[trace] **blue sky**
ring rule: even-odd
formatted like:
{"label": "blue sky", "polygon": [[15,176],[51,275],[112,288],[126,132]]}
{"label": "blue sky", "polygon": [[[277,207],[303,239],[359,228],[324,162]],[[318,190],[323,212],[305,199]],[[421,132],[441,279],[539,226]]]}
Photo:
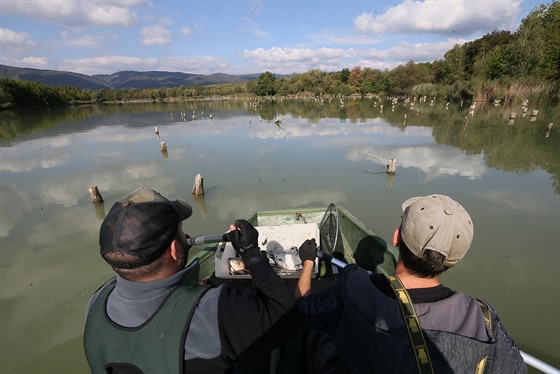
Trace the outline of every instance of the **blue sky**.
{"label": "blue sky", "polygon": [[480,37],[494,30],[516,30],[521,20],[531,11],[547,1],[515,0],[426,0],[422,1],[400,0],[390,1],[318,0],[284,1],[260,0],[238,1],[119,0],[109,1],[87,0],[0,0],[0,64],[23,67],[69,71],[90,75],[112,73],[124,70],[147,71],[175,71],[199,74],[223,73],[236,74],[259,73],[269,71],[280,74],[302,73],[317,68],[324,71],[337,71],[355,66],[388,69],[409,61],[421,62],[439,59],[456,44],[461,44]]}

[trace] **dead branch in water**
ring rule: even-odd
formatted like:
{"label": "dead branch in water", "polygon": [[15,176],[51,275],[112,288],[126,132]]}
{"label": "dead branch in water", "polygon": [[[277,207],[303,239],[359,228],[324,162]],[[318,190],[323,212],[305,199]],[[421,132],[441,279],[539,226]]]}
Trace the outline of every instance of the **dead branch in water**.
{"label": "dead branch in water", "polygon": [[388,161],[390,162],[385,162],[383,159],[376,155],[369,153],[365,153],[365,154],[375,158],[380,161],[380,162],[386,166],[387,170],[386,172],[390,174],[394,174],[396,171],[396,159],[392,158]]}
{"label": "dead branch in water", "polygon": [[382,159],[378,156],[370,153],[365,153],[365,154],[375,158],[379,160],[382,164],[387,165],[387,163]]}

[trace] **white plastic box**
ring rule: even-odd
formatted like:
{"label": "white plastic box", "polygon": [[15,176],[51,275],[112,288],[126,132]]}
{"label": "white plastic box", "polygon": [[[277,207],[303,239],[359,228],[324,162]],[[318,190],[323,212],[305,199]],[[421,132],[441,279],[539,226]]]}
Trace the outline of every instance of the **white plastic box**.
{"label": "white plastic box", "polygon": [[[268,256],[272,255],[278,260],[283,261],[287,268],[281,270],[275,266],[273,266],[281,278],[299,278],[301,271],[301,261],[299,258],[297,250],[305,240],[313,238],[319,243],[319,229],[317,223],[309,223],[307,224],[268,226],[260,226],[256,227],[259,233],[258,243],[261,251],[266,251]],[[249,279],[252,277],[247,274],[240,275],[230,274],[229,263],[229,259],[237,257],[233,246],[228,242],[223,242],[218,245],[215,256],[215,274],[217,278],[228,279]],[[316,276],[318,269],[318,261],[316,258],[313,276]],[[270,258],[271,265],[275,262]]]}

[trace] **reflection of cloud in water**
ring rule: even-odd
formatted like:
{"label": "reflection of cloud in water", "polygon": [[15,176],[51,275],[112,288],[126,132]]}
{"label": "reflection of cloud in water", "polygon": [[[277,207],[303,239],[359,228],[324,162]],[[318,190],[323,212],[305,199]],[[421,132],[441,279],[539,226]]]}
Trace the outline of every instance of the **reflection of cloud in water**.
{"label": "reflection of cloud in water", "polygon": [[0,190],[0,237],[7,237],[13,228],[16,221],[22,217],[25,213],[31,209],[30,205],[32,200],[28,197],[28,192],[23,190],[19,186],[4,184],[2,184]]}
{"label": "reflection of cloud in water", "polygon": [[[352,123],[343,123],[336,119],[323,119],[316,123],[304,123],[303,125],[293,122],[286,122],[282,124],[281,129],[272,123],[252,128],[249,135],[251,138],[266,139],[270,138],[275,139],[302,137],[348,136],[366,135],[378,134],[393,137],[394,142],[399,142],[404,138],[429,137],[431,141],[432,128],[426,127],[413,126],[407,127],[406,134],[400,129],[389,125],[382,119],[373,119],[364,124],[357,125]],[[342,138],[337,140],[342,146],[347,139]]]}
{"label": "reflection of cloud in water", "polygon": [[386,146],[380,147],[359,147],[351,148],[347,153],[347,158],[351,161],[369,161],[373,164],[380,165],[380,161],[364,153],[369,153],[377,155],[386,162],[393,157],[397,160],[397,173],[399,167],[411,167],[421,170],[425,173],[428,180],[444,175],[457,175],[466,177],[470,179],[479,179],[485,174],[487,169],[482,155],[468,155],[456,148],[442,145],[427,145],[423,146],[415,146],[405,147],[401,146],[391,147]]}
{"label": "reflection of cloud in water", "polygon": [[[327,206],[330,202],[339,203],[347,201],[347,195],[343,192],[336,190],[322,189],[324,190],[315,190],[304,193],[297,193],[274,196],[272,204],[269,197],[267,205],[272,207],[269,209],[286,209],[313,206]],[[238,218],[246,218],[239,215],[247,215],[256,211],[263,210],[261,201],[260,201],[252,195],[241,197],[230,198],[225,195],[219,195],[212,204],[221,208],[216,212],[221,220],[226,220],[232,216]]]}
{"label": "reflection of cloud in water", "polygon": [[12,161],[3,159],[0,165],[0,171],[15,172],[13,173],[31,171],[39,168],[43,169],[47,169],[59,166],[63,166],[68,164],[71,155],[57,155],[55,159],[55,157],[51,157],[47,154],[40,157],[47,157],[45,158],[40,158],[36,156],[38,158],[17,159]]}
{"label": "reflection of cloud in water", "polygon": [[485,206],[489,207],[488,211],[495,212],[513,212],[529,214],[532,216],[539,213],[546,214],[550,213],[550,200],[545,196],[540,196],[534,192],[523,192],[506,189],[487,189],[474,192],[476,196],[485,202]]}
{"label": "reflection of cloud in water", "polygon": [[135,179],[142,179],[149,178],[157,176],[161,174],[161,167],[157,163],[153,162],[144,163],[135,165],[127,165],[123,173],[130,178]]}
{"label": "reflection of cloud in water", "polygon": [[[9,210],[10,214],[0,214],[0,237],[7,237],[17,221],[27,214],[35,214],[50,204],[58,205],[68,209],[79,205],[79,201],[86,201],[90,205],[90,198],[87,190],[89,186],[97,185],[105,201],[117,199],[142,185],[147,185],[166,193],[176,193],[174,178],[162,176],[159,162],[152,161],[147,163],[140,163],[133,165],[127,165],[125,170],[118,169],[113,171],[107,171],[92,173],[61,175],[56,178],[49,178],[37,184],[32,183],[18,184],[16,188],[4,183],[0,191],[1,207],[4,213]],[[123,174],[126,175],[127,184],[123,185]],[[49,235],[41,237],[43,242],[48,239]],[[58,229],[50,223],[53,232]],[[136,180],[142,180],[142,183],[137,183]],[[69,222],[76,221],[69,218]],[[46,229],[43,234],[50,230]]]}
{"label": "reflection of cloud in water", "polygon": [[150,139],[154,139],[155,135],[153,131],[149,131],[147,127],[145,132],[139,131],[131,131],[128,129],[121,126],[101,126],[103,127],[98,127],[84,134],[75,134],[77,138],[85,142],[92,143],[104,142],[109,143],[134,143]]}

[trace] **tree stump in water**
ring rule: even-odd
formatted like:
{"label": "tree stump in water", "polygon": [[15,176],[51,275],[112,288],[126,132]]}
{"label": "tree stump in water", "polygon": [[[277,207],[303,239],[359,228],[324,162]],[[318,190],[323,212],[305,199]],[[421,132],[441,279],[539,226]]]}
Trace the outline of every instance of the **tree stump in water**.
{"label": "tree stump in water", "polygon": [[203,178],[201,174],[197,174],[195,177],[195,181],[194,182],[192,191],[192,195],[197,196],[204,196]]}
{"label": "tree stump in water", "polygon": [[93,204],[98,204],[103,203],[103,199],[100,194],[97,186],[92,186],[88,188],[89,194]]}
{"label": "tree stump in water", "polygon": [[395,174],[396,170],[396,159],[392,158],[392,160],[391,158],[387,164],[387,173],[391,174]]}

